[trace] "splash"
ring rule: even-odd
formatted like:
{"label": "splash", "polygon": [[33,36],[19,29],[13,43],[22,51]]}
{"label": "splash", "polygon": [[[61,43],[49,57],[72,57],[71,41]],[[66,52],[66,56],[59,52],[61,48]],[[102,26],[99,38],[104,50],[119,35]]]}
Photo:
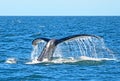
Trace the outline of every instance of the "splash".
{"label": "splash", "polygon": [[86,60],[93,61],[97,61],[110,60],[116,60],[112,58],[113,59],[107,58],[93,58],[85,56],[81,56],[80,58],[82,61]]}
{"label": "splash", "polygon": [[16,58],[8,58],[5,63],[12,64],[16,64],[17,62]]}
{"label": "splash", "polygon": [[[90,36],[81,36],[83,37],[79,37],[69,40],[66,41],[61,43],[62,44],[58,44],[55,51],[53,55],[53,60],[51,62],[56,63],[62,63],[71,62],[75,62],[83,60],[93,60],[97,61],[106,60],[114,60],[115,58],[114,54],[113,53],[110,49],[105,46],[103,38],[99,37],[98,38]],[[37,61],[38,56],[40,55],[43,49],[46,44],[46,42],[45,41],[41,41],[38,45],[34,46],[33,45],[33,50],[31,54],[31,58],[32,62],[30,63],[41,63]],[[49,62],[47,59],[45,59],[41,62]]]}
{"label": "splash", "polygon": [[37,44],[39,45],[33,46],[33,51],[31,53],[31,61],[24,64],[36,64],[41,63],[41,62],[37,60],[39,55],[40,55],[43,49],[46,44],[46,42],[45,41],[41,41],[40,43]]}
{"label": "splash", "polygon": [[59,44],[57,48],[60,48],[55,50],[57,51],[59,50],[61,54],[61,55],[63,58],[72,57],[75,59],[78,59],[82,56],[84,56],[92,58],[107,58],[111,59],[115,58],[112,51],[105,46],[104,41],[103,39],[99,37],[100,38],[97,38],[89,36],[82,36],[84,37],[79,37],[75,39],[66,41],[60,44],[60,46]]}
{"label": "splash", "polygon": [[47,42],[41,41],[38,45],[34,46],[33,45],[33,50],[31,54],[31,60],[33,61],[37,61],[38,56],[39,56],[43,49],[46,43]]}

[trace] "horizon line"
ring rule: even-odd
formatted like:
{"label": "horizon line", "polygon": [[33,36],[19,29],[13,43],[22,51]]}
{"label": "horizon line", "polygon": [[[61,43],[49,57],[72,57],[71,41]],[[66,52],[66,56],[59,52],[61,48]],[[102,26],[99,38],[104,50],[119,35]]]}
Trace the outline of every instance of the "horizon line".
{"label": "horizon line", "polygon": [[120,15],[0,15],[1,16],[120,16]]}

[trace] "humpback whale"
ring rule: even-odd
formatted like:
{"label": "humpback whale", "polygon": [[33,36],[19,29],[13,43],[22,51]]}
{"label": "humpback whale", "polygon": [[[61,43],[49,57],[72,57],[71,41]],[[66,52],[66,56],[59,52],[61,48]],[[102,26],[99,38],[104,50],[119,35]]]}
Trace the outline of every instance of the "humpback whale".
{"label": "humpback whale", "polygon": [[65,41],[74,39],[80,37],[80,38],[85,37],[89,37],[87,36],[92,37],[94,37],[98,39],[100,39],[100,37],[94,35],[82,34],[77,34],[79,35],[74,35],[63,38],[59,39],[55,39],[41,38],[37,38],[32,41],[32,45],[35,46],[39,43],[43,41],[47,42],[42,51],[41,54],[40,53],[37,59],[39,61],[43,61],[43,59],[46,59],[50,61],[51,59],[52,61],[53,55],[54,53],[57,45]]}

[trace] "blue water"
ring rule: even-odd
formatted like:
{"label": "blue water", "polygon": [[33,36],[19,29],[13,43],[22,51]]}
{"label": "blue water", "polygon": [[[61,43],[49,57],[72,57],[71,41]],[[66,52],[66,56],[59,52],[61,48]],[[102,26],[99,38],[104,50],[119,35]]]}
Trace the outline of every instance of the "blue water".
{"label": "blue water", "polygon": [[[114,16],[116,17],[108,17],[110,16],[104,17],[75,17],[55,17],[57,16],[51,17],[22,17],[17,16],[15,17],[0,17],[0,81],[120,81],[120,29],[120,17]],[[31,58],[31,53],[33,48],[31,43],[33,39],[40,37],[55,38],[60,38],[72,35],[76,35],[74,34],[90,34],[99,36],[103,37],[106,45],[110,49],[114,52],[114,54],[117,58],[117,60],[97,61],[83,61],[72,63],[60,63],[56,64],[52,63],[29,64],[25,62],[29,62]],[[15,58],[17,61],[17,63],[13,64],[6,63],[6,60],[10,58]]]}

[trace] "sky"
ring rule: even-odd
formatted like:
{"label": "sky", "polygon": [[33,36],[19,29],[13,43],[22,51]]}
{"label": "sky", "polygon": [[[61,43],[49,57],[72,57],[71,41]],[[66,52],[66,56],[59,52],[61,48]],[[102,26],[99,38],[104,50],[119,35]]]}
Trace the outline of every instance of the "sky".
{"label": "sky", "polygon": [[0,16],[120,16],[120,0],[0,0]]}

